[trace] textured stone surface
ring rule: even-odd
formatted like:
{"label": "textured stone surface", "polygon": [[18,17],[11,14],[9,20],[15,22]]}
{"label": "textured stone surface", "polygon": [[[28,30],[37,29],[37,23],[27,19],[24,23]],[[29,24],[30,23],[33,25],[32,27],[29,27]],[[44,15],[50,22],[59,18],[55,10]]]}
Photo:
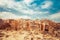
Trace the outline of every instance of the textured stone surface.
{"label": "textured stone surface", "polygon": [[58,23],[48,20],[34,20],[24,19],[20,19],[16,20],[12,19],[4,20],[0,19],[0,40],[60,40],[59,37],[60,39],[60,23]]}

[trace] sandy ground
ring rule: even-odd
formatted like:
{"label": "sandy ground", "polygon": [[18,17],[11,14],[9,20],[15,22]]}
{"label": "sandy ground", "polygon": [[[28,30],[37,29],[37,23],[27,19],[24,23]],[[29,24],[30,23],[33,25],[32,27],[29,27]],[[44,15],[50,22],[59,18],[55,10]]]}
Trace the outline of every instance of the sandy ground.
{"label": "sandy ground", "polygon": [[38,33],[34,31],[28,32],[30,31],[0,31],[0,40],[60,40],[60,39],[56,37],[52,37],[52,36],[48,34],[44,35],[40,33]]}

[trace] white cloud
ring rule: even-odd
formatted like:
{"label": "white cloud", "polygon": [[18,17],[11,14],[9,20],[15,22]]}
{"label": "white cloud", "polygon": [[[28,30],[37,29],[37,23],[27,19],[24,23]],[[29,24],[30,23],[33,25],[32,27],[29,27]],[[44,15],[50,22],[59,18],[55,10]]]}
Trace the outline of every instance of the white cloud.
{"label": "white cloud", "polygon": [[48,18],[57,22],[60,22],[60,12],[53,14],[48,17]]}
{"label": "white cloud", "polygon": [[60,18],[60,13],[57,13],[50,16],[52,19]]}
{"label": "white cloud", "polygon": [[7,12],[0,12],[0,18],[7,19],[11,19],[15,18],[14,19],[19,17],[14,14]]}
{"label": "white cloud", "polygon": [[20,18],[27,19],[31,19],[31,17],[23,15],[24,16],[18,16],[12,13],[8,12],[0,12],[0,18],[5,19],[16,19]]}
{"label": "white cloud", "polygon": [[[35,14],[39,14],[43,16],[40,17],[41,16],[36,16],[41,19],[44,18],[46,18],[57,21],[58,22],[60,22],[60,12],[55,14],[50,15],[48,14],[49,12],[48,11],[42,12],[44,11],[39,11],[40,9],[39,7],[35,8],[36,4],[33,4],[32,7],[33,7],[37,10],[29,9],[28,5],[29,6],[32,6],[29,4],[35,0],[25,0],[20,2],[16,2],[13,0],[0,0],[0,6],[4,7],[3,6],[5,7],[14,9],[24,14],[34,15]],[[31,17],[29,16],[24,15],[18,16],[10,12],[0,12],[0,18],[7,19],[15,19],[20,18],[27,19],[31,19]],[[42,9],[49,8],[54,4],[50,1],[46,1],[42,3],[41,7]],[[48,15],[47,14],[50,16],[45,16],[43,15]],[[43,4],[44,4],[44,5],[43,6]],[[39,9],[39,10],[38,10],[38,9]]]}
{"label": "white cloud", "polygon": [[21,12],[23,12],[25,14],[31,14],[29,15],[40,14],[41,15],[49,13],[47,12],[49,11],[44,12],[40,11],[36,11],[32,10],[28,9],[30,10],[21,10]]}
{"label": "white cloud", "polygon": [[29,4],[34,1],[32,0],[25,0],[23,1],[27,4]]}
{"label": "white cloud", "polygon": [[31,17],[23,15],[24,16],[20,16],[20,18],[27,19],[31,19]]}
{"label": "white cloud", "polygon": [[[14,14],[9,12],[2,12],[2,14],[0,14],[0,16],[3,16],[1,18],[9,19],[8,18],[11,19],[12,18],[12,19],[16,19],[16,18],[31,19],[34,18],[34,16],[37,14],[40,15],[40,16],[36,16],[35,18],[40,17],[41,20],[41,17],[43,18],[46,18],[44,17],[45,14],[48,14],[49,12],[48,11],[43,12],[43,11],[39,11],[40,9],[39,7],[35,8],[36,4],[30,5],[31,2],[33,2],[34,0],[28,0],[28,1],[27,0],[21,1],[21,2],[16,2],[14,0],[0,0],[0,6],[4,7],[2,6],[9,8],[19,11],[20,13],[22,13],[22,14],[29,14],[29,15],[32,15],[31,17],[30,16],[22,15],[21,16],[18,16]],[[29,8],[29,6],[31,6],[34,7],[35,9],[34,10]],[[48,2],[48,5],[50,5],[50,2]],[[44,4],[47,5],[47,3]],[[33,16],[33,15],[35,15]],[[42,5],[43,6],[43,5]],[[48,7],[48,6],[47,6]],[[42,8],[43,8],[43,7]],[[46,8],[46,7],[45,7]],[[39,9],[39,10],[38,10]],[[42,16],[41,15],[42,15]],[[40,16],[41,16],[41,17]]]}
{"label": "white cloud", "polygon": [[53,3],[50,1],[47,1],[43,2],[43,4],[41,6],[42,9],[48,8],[52,6]]}
{"label": "white cloud", "polygon": [[[29,4],[35,0],[25,0],[20,2],[15,2],[14,0],[0,0],[0,6],[3,6],[8,8],[11,8],[14,9],[24,14],[30,14],[30,15],[39,13],[38,14],[45,14],[46,12],[42,12],[42,11],[36,11],[32,9],[29,9],[29,7],[28,6],[32,6]],[[35,5],[33,5],[35,7]],[[28,4],[26,5],[26,4]],[[27,6],[27,5],[29,5]],[[36,8],[37,9],[37,8]]]}

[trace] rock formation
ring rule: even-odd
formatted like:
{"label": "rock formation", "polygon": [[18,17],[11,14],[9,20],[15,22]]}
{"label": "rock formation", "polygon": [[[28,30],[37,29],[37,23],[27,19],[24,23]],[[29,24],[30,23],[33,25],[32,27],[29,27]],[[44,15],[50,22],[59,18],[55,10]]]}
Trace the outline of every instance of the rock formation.
{"label": "rock formation", "polygon": [[41,33],[48,33],[52,35],[58,36],[59,35],[60,37],[60,23],[57,23],[50,20],[45,20],[47,19],[43,20],[36,20],[24,19],[18,19],[16,20],[12,19],[8,19],[6,20],[0,19],[0,30],[17,30],[15,31],[20,30],[33,31],[33,30],[37,31]]}

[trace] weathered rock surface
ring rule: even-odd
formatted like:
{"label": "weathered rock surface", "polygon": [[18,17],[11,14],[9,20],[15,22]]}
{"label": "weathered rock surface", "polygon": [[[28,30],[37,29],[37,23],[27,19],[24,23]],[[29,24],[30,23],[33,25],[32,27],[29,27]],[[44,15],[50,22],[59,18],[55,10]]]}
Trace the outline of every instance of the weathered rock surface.
{"label": "weathered rock surface", "polygon": [[[26,35],[29,37],[29,40],[34,40],[38,38],[38,40],[40,40],[40,39],[43,40],[44,39],[45,40],[45,39],[48,40],[48,39],[53,40],[51,37],[57,37],[60,38],[60,23],[56,23],[56,22],[49,20],[46,19],[44,20],[17,19],[16,21],[15,19],[7,19],[8,20],[0,19],[0,33],[1,33],[1,31],[5,32],[6,34],[8,34],[8,35],[5,35],[5,37],[7,37],[7,38],[11,38],[8,36],[11,35],[12,38],[11,40],[14,39],[13,36],[16,36],[17,37],[18,36],[18,37],[21,37],[21,36],[18,36],[17,36],[22,34],[22,36],[23,36],[23,34]],[[50,38],[47,39],[47,37],[45,38],[44,35],[47,35],[47,33]],[[3,37],[3,35],[0,34],[0,36],[2,36]],[[9,32],[13,34],[9,34]],[[19,39],[19,38],[16,38],[16,39]],[[14,33],[15,35],[13,35]],[[37,36],[36,38],[35,36]],[[31,36],[29,37],[29,36]],[[26,32],[26,33],[25,32]],[[13,36],[12,35],[13,35]],[[50,35],[50,36],[49,36]],[[22,37],[23,38],[23,37]],[[31,37],[31,38],[30,38]],[[26,39],[26,38],[25,38]],[[6,39],[7,40],[7,39]],[[23,40],[23,39],[22,40]],[[27,39],[28,40],[28,39]],[[55,40],[55,39],[54,40]]]}

